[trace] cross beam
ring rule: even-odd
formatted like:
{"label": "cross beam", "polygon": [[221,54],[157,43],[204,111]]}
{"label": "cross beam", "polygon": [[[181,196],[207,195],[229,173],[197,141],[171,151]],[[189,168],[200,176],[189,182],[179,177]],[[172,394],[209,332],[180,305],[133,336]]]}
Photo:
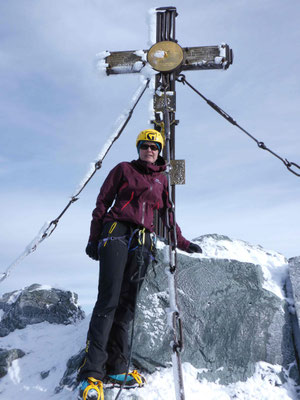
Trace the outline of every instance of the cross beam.
{"label": "cross beam", "polygon": [[[222,44],[220,45],[212,46],[190,47],[182,48],[183,52],[183,62],[180,68],[185,71],[196,70],[228,69],[233,61],[232,51],[227,44]],[[110,55],[105,58],[105,61],[107,65],[106,72],[107,75],[135,73],[139,73],[147,63],[144,56],[140,55],[138,51],[122,51],[118,52],[110,52]],[[143,50],[143,52],[147,57],[149,50]]]}

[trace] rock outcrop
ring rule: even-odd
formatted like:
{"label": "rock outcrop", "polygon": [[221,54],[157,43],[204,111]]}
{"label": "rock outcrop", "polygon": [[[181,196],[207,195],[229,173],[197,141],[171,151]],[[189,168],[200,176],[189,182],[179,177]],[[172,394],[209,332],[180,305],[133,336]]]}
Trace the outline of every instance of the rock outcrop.
{"label": "rock outcrop", "polygon": [[0,378],[1,378],[7,374],[8,370],[8,369],[12,364],[13,361],[20,358],[24,356],[25,354],[22,350],[18,349],[11,349],[7,350],[7,349],[0,348]]}
{"label": "rock outcrop", "polygon": [[[185,345],[181,360],[190,362],[194,367],[204,370],[198,377],[226,384],[238,381],[244,381],[254,373],[256,363],[260,361],[281,365],[288,370],[296,359],[292,335],[292,329],[287,302],[263,287],[264,279],[261,266],[230,259],[198,258],[178,253],[178,263],[179,267],[177,277],[179,301],[182,315]],[[134,344],[134,362],[152,373],[156,367],[169,365],[171,336],[167,326],[165,310],[168,306],[167,279],[165,272],[167,265],[163,253],[159,251],[155,277],[150,271],[141,291]],[[294,377],[298,377],[298,372],[295,367],[292,373]]]}
{"label": "rock outcrop", "polygon": [[36,284],[34,284],[24,289],[4,294],[0,301],[0,310],[2,310],[2,315],[0,323],[0,337],[5,336],[17,329],[25,328],[26,326],[46,321],[50,323],[63,324],[67,325],[84,318],[84,313],[77,303],[78,299],[77,294],[71,292],[53,288],[46,287]]}

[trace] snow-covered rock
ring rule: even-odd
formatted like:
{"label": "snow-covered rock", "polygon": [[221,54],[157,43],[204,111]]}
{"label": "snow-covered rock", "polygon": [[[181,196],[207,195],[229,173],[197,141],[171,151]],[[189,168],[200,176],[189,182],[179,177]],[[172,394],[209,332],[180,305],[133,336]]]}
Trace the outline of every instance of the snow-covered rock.
{"label": "snow-covered rock", "polygon": [[8,369],[12,364],[13,361],[18,359],[24,356],[25,354],[22,350],[18,349],[12,349],[8,350],[1,348],[0,349],[0,378],[1,378],[7,374],[8,370]]}
{"label": "snow-covered rock", "polygon": [[[245,381],[254,373],[257,362],[262,361],[275,365],[280,365],[290,370],[291,376],[298,379],[298,372],[295,366],[296,357],[293,340],[293,335],[288,304],[284,296],[284,287],[288,272],[287,260],[277,252],[266,251],[260,246],[253,246],[245,242],[218,235],[206,235],[193,240],[204,249],[203,255],[195,254],[191,256],[181,251],[178,255],[178,268],[177,279],[179,299],[183,323],[185,347],[181,360],[191,363],[194,367],[202,370],[199,379],[203,378],[225,384],[240,381]],[[137,318],[134,354],[134,360],[141,367],[153,373],[158,366],[169,366],[171,334],[167,327],[165,310],[168,306],[167,279],[164,269],[168,267],[162,248],[158,253],[158,264],[156,268],[156,276],[150,272],[144,284],[140,297],[139,313]]]}
{"label": "snow-covered rock", "polygon": [[34,284],[23,289],[4,294],[0,301],[0,310],[2,310],[0,325],[0,336],[2,337],[7,335],[15,330],[24,328],[28,325],[48,321],[49,323],[66,324],[70,324],[79,319],[84,318],[84,312],[78,305],[78,296],[74,293],[36,284]]}
{"label": "snow-covered rock", "polygon": [[[229,400],[233,398],[247,400],[295,400],[299,398],[300,389],[297,385],[298,373],[293,337],[294,332],[290,317],[298,318],[293,293],[300,281],[296,273],[288,291],[284,290],[293,264],[297,270],[298,258],[288,261],[281,255],[244,242],[217,235],[207,235],[195,239],[205,249],[203,254],[188,255],[182,252],[178,253],[178,276],[180,305],[184,324],[185,351],[182,355],[186,399]],[[3,296],[0,303],[4,321],[8,318],[9,308],[14,306],[20,312],[15,314],[17,319],[23,321],[22,316],[26,307],[17,308],[20,297],[26,293],[22,304],[27,304],[25,300],[36,292],[43,291],[41,306],[48,309],[46,323],[36,319],[32,308],[26,327],[22,324],[13,327],[14,331],[1,338],[1,345],[6,355],[12,355],[5,367],[8,373],[1,379],[0,397],[4,399],[19,398],[23,400],[47,400],[52,397],[61,400],[70,400],[76,398],[76,372],[82,360],[89,318],[84,318],[76,299],[76,295],[64,291],[65,297],[56,289],[33,285],[25,290],[12,292]],[[151,268],[140,295],[134,346],[134,364],[145,367],[149,372],[145,371],[147,385],[143,388],[123,391],[122,399],[150,400],[175,399],[172,369],[170,365],[171,356],[170,337],[165,310],[168,306],[167,279],[164,271],[166,264],[166,249],[161,241],[155,277]],[[67,306],[58,309],[57,297],[69,299],[70,310],[66,311]],[[112,400],[117,396],[118,389],[105,392],[105,400]],[[54,306],[46,308],[47,300],[53,298]],[[21,359],[16,357],[15,349],[22,349]],[[41,312],[37,306],[37,316]]]}

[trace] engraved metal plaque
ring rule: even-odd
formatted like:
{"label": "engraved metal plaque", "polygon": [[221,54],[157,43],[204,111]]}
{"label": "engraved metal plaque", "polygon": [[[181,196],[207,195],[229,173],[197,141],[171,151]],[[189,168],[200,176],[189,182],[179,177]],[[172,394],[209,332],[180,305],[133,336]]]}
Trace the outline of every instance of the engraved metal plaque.
{"label": "engraved metal plaque", "polygon": [[171,160],[171,164],[170,177],[171,185],[180,185],[185,184],[185,160]]}
{"label": "engraved metal plaque", "polygon": [[[176,92],[174,91],[169,91],[167,92],[166,93],[167,103],[167,107],[169,111],[175,112],[176,110]],[[160,94],[155,93],[154,98],[154,108],[155,112],[163,112],[164,110],[164,93],[160,93]]]}

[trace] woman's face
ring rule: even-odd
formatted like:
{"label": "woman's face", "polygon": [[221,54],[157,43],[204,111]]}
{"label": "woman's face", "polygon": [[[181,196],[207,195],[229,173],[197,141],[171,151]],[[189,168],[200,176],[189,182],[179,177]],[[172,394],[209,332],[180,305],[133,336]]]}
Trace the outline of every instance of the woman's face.
{"label": "woman's face", "polygon": [[152,163],[155,163],[158,157],[159,153],[157,145],[153,142],[147,141],[148,142],[144,142],[140,147],[139,154],[141,160],[144,161]]}

